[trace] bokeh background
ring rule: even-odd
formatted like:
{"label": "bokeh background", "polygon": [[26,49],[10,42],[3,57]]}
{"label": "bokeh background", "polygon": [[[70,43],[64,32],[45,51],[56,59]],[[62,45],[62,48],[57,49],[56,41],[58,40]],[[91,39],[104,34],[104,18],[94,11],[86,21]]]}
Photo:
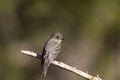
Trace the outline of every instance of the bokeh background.
{"label": "bokeh background", "polygon": [[[0,0],[0,80],[41,80],[40,73],[41,70],[40,65],[40,60],[36,59],[20,53],[21,49],[33,51],[40,54],[44,44],[52,33],[58,31],[62,33],[65,38],[62,44],[62,50],[56,60],[61,61],[65,63],[75,67],[81,70],[89,73],[95,77],[98,73],[103,80],[120,80],[120,23],[120,0]],[[49,68],[46,80],[86,80],[72,73],[53,65],[52,64]]]}

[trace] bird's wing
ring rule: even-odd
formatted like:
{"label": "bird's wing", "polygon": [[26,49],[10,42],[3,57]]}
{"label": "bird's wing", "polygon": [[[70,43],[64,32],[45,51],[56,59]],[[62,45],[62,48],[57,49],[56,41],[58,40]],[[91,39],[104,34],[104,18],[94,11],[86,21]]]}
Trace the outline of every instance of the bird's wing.
{"label": "bird's wing", "polygon": [[59,42],[54,39],[50,39],[46,44],[45,46],[45,50],[50,51],[54,50],[57,46],[59,43]]}
{"label": "bird's wing", "polygon": [[[44,54],[44,58],[46,58],[50,57],[50,55],[55,53],[55,51],[60,44],[60,42],[59,42],[54,39],[51,39],[45,44],[44,49],[45,53]],[[58,52],[57,51],[57,53],[58,53]]]}

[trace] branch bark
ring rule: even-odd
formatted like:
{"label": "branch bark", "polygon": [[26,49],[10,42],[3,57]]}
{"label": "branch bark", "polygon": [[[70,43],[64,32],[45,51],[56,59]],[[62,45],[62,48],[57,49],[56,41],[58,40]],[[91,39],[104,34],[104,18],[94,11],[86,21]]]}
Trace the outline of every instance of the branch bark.
{"label": "branch bark", "polygon": [[[74,73],[80,76],[90,80],[101,80],[103,79],[99,78],[98,74],[97,77],[91,75],[82,71],[77,69],[74,67],[72,67],[62,62],[56,61],[56,60],[51,63],[53,64],[64,69]],[[35,53],[31,51],[24,50],[20,50],[22,51],[20,52],[30,56],[40,59],[41,59],[41,55]]]}

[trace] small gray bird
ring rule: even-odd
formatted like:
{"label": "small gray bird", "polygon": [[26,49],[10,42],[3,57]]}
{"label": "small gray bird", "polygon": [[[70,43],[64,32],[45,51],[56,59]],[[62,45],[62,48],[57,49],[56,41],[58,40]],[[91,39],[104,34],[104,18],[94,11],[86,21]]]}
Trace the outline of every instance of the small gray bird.
{"label": "small gray bird", "polygon": [[61,33],[59,32],[55,32],[57,33],[53,33],[47,42],[45,43],[42,54],[42,60],[41,58],[42,62],[41,60],[42,72],[41,77],[46,77],[48,67],[49,67],[52,61],[54,61],[60,51],[61,47],[61,43],[64,38],[63,37]]}

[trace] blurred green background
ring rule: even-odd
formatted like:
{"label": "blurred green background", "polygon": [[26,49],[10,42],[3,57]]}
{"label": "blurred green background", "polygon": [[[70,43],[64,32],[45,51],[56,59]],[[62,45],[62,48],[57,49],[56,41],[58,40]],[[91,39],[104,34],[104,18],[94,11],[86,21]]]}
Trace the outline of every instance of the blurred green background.
{"label": "blurred green background", "polygon": [[[96,76],[98,73],[103,80],[120,80],[120,23],[120,0],[0,0],[0,80],[41,80],[40,73],[40,61],[36,59],[20,53],[21,49],[33,51],[40,54],[44,44],[48,39],[50,35],[54,32],[59,31],[62,33],[65,38],[62,45],[62,50],[57,59],[58,60],[75,67],[81,70],[89,73]],[[49,68],[46,80],[86,80],[72,73],[55,66],[51,65]]]}

